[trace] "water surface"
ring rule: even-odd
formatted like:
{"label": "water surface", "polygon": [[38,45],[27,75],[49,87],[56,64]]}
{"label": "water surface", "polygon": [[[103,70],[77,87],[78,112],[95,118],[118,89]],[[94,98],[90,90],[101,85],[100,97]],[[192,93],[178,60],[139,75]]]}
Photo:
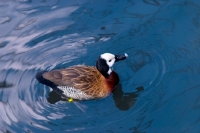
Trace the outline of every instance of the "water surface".
{"label": "water surface", "polygon": [[[200,2],[197,0],[142,0],[140,1],[134,0],[34,0],[18,0],[14,1],[1,1],[0,4],[0,119],[0,132],[81,132],[86,133],[91,132],[106,133],[104,132],[161,133],[183,133],[185,132],[196,133],[200,132],[200,53]],[[34,77],[37,72],[44,70],[53,70],[79,64],[94,65],[97,58],[100,54],[105,52],[110,52],[116,54],[127,52],[130,56],[126,60],[115,64],[114,69],[119,75],[121,80],[120,84],[113,94],[105,98],[91,101],[67,102],[62,99],[47,87],[38,83]]]}

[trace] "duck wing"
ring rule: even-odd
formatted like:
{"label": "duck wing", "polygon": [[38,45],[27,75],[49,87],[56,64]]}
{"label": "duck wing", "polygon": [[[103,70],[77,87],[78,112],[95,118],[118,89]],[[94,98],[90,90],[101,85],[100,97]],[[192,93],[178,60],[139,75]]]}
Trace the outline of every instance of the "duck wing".
{"label": "duck wing", "polygon": [[95,67],[89,66],[85,66],[81,65],[79,66],[74,66],[64,69],[57,70],[46,72],[43,75],[44,78],[54,83],[54,84],[58,86],[62,86],[71,87],[77,90],[79,90],[87,94],[89,94],[94,93],[93,94],[97,93],[98,90],[99,92],[99,87],[100,89],[102,85],[101,79],[100,81],[102,75],[100,73]]}

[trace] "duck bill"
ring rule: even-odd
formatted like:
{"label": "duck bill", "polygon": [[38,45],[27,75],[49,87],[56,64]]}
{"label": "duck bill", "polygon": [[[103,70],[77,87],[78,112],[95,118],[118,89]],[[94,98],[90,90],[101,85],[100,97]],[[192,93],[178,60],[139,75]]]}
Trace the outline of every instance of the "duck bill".
{"label": "duck bill", "polygon": [[119,62],[118,61],[126,59],[128,56],[128,55],[129,54],[125,53],[121,55],[115,55],[115,62]]}

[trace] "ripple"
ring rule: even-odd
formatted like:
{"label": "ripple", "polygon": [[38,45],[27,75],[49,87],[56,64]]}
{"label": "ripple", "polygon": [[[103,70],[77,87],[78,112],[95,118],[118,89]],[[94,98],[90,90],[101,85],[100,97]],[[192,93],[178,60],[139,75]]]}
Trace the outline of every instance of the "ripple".
{"label": "ripple", "polygon": [[[162,80],[162,78],[165,74],[166,68],[166,55],[165,57],[164,53],[160,54],[160,50],[147,46],[149,47],[139,48],[130,48],[126,50],[122,50],[125,51],[130,55],[128,59],[124,62],[126,62],[126,66],[123,67],[126,67],[122,69],[126,70],[130,70],[126,72],[118,72],[123,74],[122,76],[121,74],[123,85],[125,88],[129,88],[128,91],[132,90],[131,88],[138,88],[136,87],[142,86],[146,89],[153,86],[155,87],[159,85]],[[120,65],[116,67],[116,72],[118,68],[119,70],[119,67],[122,67],[122,65]]]}
{"label": "ripple", "polygon": [[38,20],[36,19],[32,19],[28,20],[21,24],[16,27],[15,30],[20,30],[28,26],[29,25],[30,25],[36,22]]}
{"label": "ripple", "polygon": [[37,123],[31,123],[31,125],[37,128],[45,130],[51,130],[51,129]]}
{"label": "ripple", "polygon": [[[0,109],[0,132],[47,132],[51,131],[60,132],[151,132],[173,132],[186,132],[199,131],[199,76],[200,68],[199,53],[200,35],[198,29],[200,24],[198,2],[183,2],[162,0],[124,1],[113,0],[105,1],[98,0],[92,1],[26,1],[19,0],[12,2],[0,2],[1,12],[7,11],[0,16],[0,23],[2,30],[0,40]],[[47,87],[38,83],[34,77],[37,72],[44,70],[53,70],[79,64],[94,65],[96,58],[103,52],[111,52],[118,54],[126,52],[130,55],[128,59],[114,65],[114,70],[120,75],[120,84],[112,94],[106,98],[89,101],[78,101],[71,103],[67,102]],[[189,119],[190,123],[184,122]]]}
{"label": "ripple", "polygon": [[46,118],[35,113],[31,107],[26,104],[23,100],[19,100],[19,102],[22,108],[25,112],[26,114],[27,112],[27,115],[32,117],[38,120],[48,120]]}
{"label": "ripple", "polygon": [[[160,6],[164,5],[166,2],[167,1],[163,1],[159,3],[156,1],[147,0],[143,0],[143,3],[142,1],[135,3],[132,5],[128,7],[127,7],[125,11],[129,14],[131,15],[144,17],[146,15],[153,14],[157,12],[159,10]],[[140,10],[140,7],[143,7],[144,9],[145,10]]]}
{"label": "ripple", "polygon": [[[1,111],[0,115],[1,113],[1,119],[9,125],[11,125],[11,120],[10,122],[9,116],[8,118],[6,111],[8,110],[5,110],[5,106],[1,101],[0,103]],[[13,116],[12,112],[11,114],[8,114],[12,116]],[[17,121],[15,117],[14,116],[15,119],[13,119]],[[11,116],[11,118],[12,118],[12,117]]]}
{"label": "ripple", "polygon": [[0,17],[0,24],[3,24],[8,22],[12,20],[11,19],[10,17]]}
{"label": "ripple", "polygon": [[[32,131],[27,127],[31,126],[39,129],[46,130],[52,130],[50,127],[40,123],[43,122],[60,120],[76,112],[85,112],[85,106],[78,103],[71,104],[67,104],[65,101],[54,104],[49,104],[47,100],[50,90],[42,85],[38,84],[34,77],[37,71],[44,69],[54,69],[57,67],[63,67],[66,62],[70,62],[76,58],[84,54],[84,49],[82,41],[75,42],[73,41],[69,41],[71,37],[75,38],[78,40],[82,40],[87,43],[91,38],[83,37],[78,37],[80,35],[64,36],[56,40],[52,40],[53,42],[58,41],[65,42],[59,47],[53,45],[54,49],[51,49],[51,47],[45,48],[49,43],[49,42],[39,46],[26,47],[25,44],[30,42],[32,40],[29,38],[33,38],[41,36],[41,34],[26,37],[30,39],[23,38],[7,37],[6,40],[8,42],[5,46],[0,49],[2,52],[6,50],[6,54],[1,53],[0,62],[2,66],[0,70],[2,77],[1,81],[7,81],[2,83],[3,89],[0,90],[1,97],[1,101],[5,101],[0,104],[3,109],[1,110],[2,124],[0,128],[6,123],[8,125],[12,125],[14,127],[19,127],[16,125],[21,124],[26,125],[27,128],[23,129],[27,131]],[[38,57],[41,61],[38,65],[38,60],[36,65],[32,59],[38,58],[34,56],[36,55],[29,54],[36,51],[44,46],[40,57]],[[69,108],[74,108],[78,111],[71,110],[69,111]],[[52,56],[52,53],[59,53],[55,56]],[[49,61],[49,58],[56,61],[54,62]],[[7,125],[4,129],[11,129]],[[18,41],[20,44],[15,45]],[[21,50],[16,52],[15,49]],[[9,46],[14,46],[10,49]],[[14,39],[17,42],[13,42]],[[68,112],[67,114],[62,112]],[[68,51],[67,55],[65,52]],[[67,43],[70,45],[65,45]],[[39,124],[38,121],[41,121]],[[5,113],[9,113],[8,115]],[[25,39],[26,41],[22,40]],[[62,41],[65,40],[66,42]],[[22,47],[19,49],[17,48]],[[62,59],[59,58],[62,57]]]}

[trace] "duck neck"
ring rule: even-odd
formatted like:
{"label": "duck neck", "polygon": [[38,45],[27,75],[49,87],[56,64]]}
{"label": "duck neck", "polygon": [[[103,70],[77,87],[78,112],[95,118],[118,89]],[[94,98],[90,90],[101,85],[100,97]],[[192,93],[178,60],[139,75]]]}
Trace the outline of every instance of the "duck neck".
{"label": "duck neck", "polygon": [[[97,69],[105,78],[106,79],[108,79],[110,75],[111,74],[106,73],[108,72],[102,71],[101,71]],[[110,71],[110,73],[111,73],[111,72]]]}
{"label": "duck neck", "polygon": [[106,79],[108,79],[112,72],[113,72],[111,68],[109,68],[108,71],[104,71],[98,70]]}
{"label": "duck neck", "polygon": [[112,73],[112,69],[107,65],[106,61],[100,58],[96,61],[96,67],[97,69],[106,79],[110,77],[108,76]]}
{"label": "duck neck", "polygon": [[110,91],[111,91],[116,87],[114,86],[118,85],[119,81],[119,77],[117,73],[113,71],[112,71],[110,75],[109,74],[108,78],[105,79],[106,81],[107,86],[109,90]]}

